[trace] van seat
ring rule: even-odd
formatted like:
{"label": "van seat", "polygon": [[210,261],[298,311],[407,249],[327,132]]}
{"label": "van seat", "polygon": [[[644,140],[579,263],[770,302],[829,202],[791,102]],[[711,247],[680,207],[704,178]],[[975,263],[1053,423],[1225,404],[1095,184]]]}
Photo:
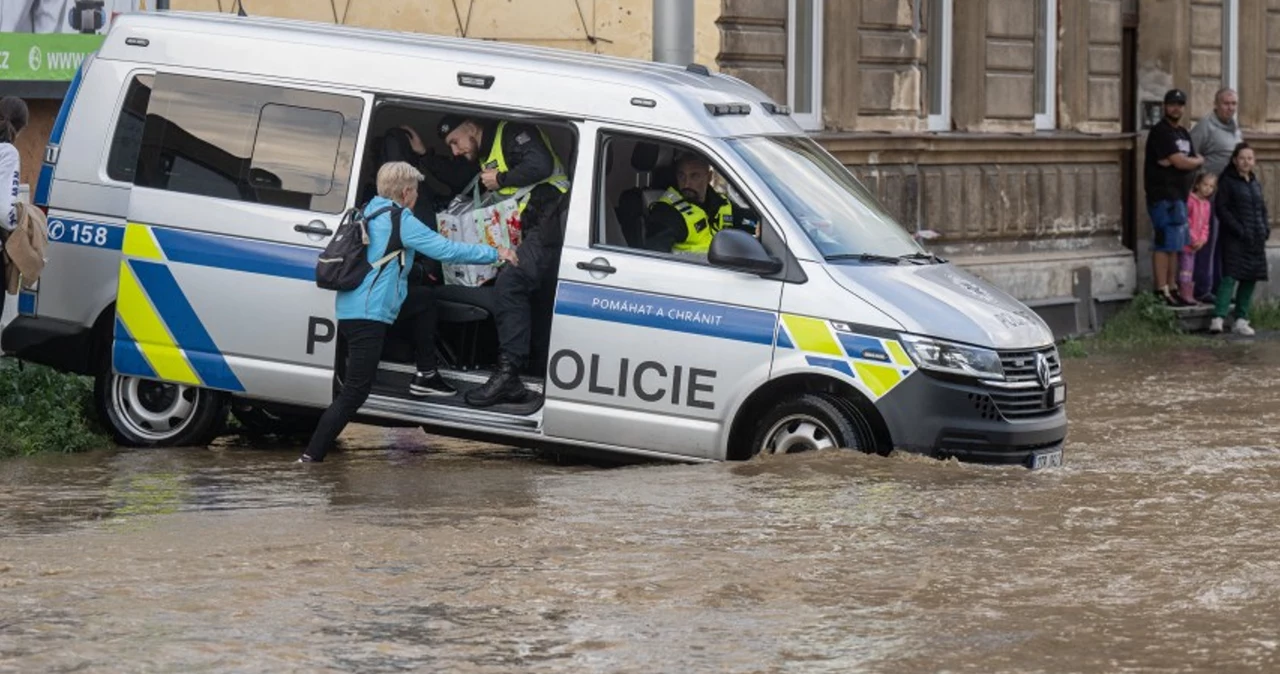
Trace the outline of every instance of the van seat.
{"label": "van seat", "polygon": [[645,221],[649,207],[661,197],[669,183],[653,180],[661,170],[664,180],[669,172],[660,167],[663,155],[671,151],[667,148],[661,148],[655,143],[637,142],[631,154],[631,166],[637,173],[637,184],[641,175],[645,176],[644,184],[624,190],[619,197],[615,212],[628,246],[639,248],[644,248]]}
{"label": "van seat", "polygon": [[472,287],[452,285],[441,285],[432,288],[439,314],[439,321],[450,323],[468,323],[482,321],[496,314],[496,289],[492,286]]}

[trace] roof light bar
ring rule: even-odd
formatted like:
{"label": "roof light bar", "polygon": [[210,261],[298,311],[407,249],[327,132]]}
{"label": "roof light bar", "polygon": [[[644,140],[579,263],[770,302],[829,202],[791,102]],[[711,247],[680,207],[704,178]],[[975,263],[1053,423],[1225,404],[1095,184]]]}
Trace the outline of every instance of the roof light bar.
{"label": "roof light bar", "polygon": [[761,106],[768,112],[775,115],[790,115],[791,111],[790,107],[785,105],[779,105],[771,101],[761,102]]}
{"label": "roof light bar", "polygon": [[751,111],[751,105],[744,103],[706,103],[705,108],[712,116],[741,115],[749,115]]}

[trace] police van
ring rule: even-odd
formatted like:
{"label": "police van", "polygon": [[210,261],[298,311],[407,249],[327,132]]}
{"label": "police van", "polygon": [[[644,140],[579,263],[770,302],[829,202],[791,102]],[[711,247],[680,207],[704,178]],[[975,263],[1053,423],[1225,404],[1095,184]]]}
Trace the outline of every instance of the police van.
{"label": "police van", "polygon": [[[34,197],[50,222],[48,263],[36,289],[19,296],[19,313],[0,338],[6,355],[96,377],[96,407],[121,444],[133,446],[201,444],[220,432],[230,412],[249,428],[308,427],[332,399],[343,372],[331,294],[314,285],[314,263],[346,210],[372,197],[374,173],[401,125],[415,128],[438,155],[448,152],[431,131],[446,113],[536,124],[546,135],[571,179],[557,281],[533,302],[535,355],[523,379],[538,395],[523,403],[472,409],[462,398],[412,398],[412,345],[394,329],[362,420],[514,445],[601,451],[685,461],[744,459],[756,455],[843,447],[882,453],[897,449],[937,456],[1040,467],[1060,464],[1066,428],[1065,387],[1052,333],[1032,311],[1005,293],[926,251],[839,162],[803,133],[786,108],[739,79],[687,67],[496,43],[268,19],[170,12],[121,16],[75,77],[54,125]],[[709,160],[719,191],[757,222],[717,232],[705,255],[677,254],[644,246],[648,209],[673,182],[674,158],[691,152]],[[438,286],[443,375],[463,392],[486,381],[497,356],[491,287]],[[427,222],[449,191],[427,179],[419,205]]]}

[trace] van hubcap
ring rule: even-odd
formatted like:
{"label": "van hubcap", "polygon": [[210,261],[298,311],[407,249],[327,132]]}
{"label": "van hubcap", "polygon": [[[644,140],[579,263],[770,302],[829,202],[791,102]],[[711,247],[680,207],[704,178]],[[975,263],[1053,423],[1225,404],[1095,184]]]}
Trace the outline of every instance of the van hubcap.
{"label": "van hubcap", "polygon": [[191,420],[198,404],[199,396],[196,388],[129,377],[115,376],[113,383],[113,402],[121,421],[130,432],[148,440],[164,440],[180,432]]}
{"label": "van hubcap", "polygon": [[833,435],[826,425],[811,416],[805,415],[791,415],[777,422],[766,435],[765,446],[761,448],[761,454],[785,454],[838,448]]}

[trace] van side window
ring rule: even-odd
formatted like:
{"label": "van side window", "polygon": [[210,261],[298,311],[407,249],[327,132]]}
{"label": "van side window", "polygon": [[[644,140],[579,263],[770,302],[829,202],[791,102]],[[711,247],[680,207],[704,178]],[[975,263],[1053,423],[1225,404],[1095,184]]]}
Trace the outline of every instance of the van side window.
{"label": "van side window", "polygon": [[134,174],[142,139],[146,113],[155,77],[148,74],[135,76],[131,81],[126,92],[123,104],[112,140],[107,162],[107,174],[111,179],[130,183],[134,182]]}
{"label": "van side window", "polygon": [[592,244],[637,249],[705,262],[706,251],[715,233],[725,228],[737,228],[758,235],[760,217],[706,155],[690,147],[661,140],[621,134],[604,134],[601,141],[601,166],[597,180],[597,212]]}
{"label": "van side window", "polygon": [[345,206],[363,103],[359,98],[290,89],[282,87],[167,74],[157,75],[137,164],[136,184],[144,187],[336,214]]}

